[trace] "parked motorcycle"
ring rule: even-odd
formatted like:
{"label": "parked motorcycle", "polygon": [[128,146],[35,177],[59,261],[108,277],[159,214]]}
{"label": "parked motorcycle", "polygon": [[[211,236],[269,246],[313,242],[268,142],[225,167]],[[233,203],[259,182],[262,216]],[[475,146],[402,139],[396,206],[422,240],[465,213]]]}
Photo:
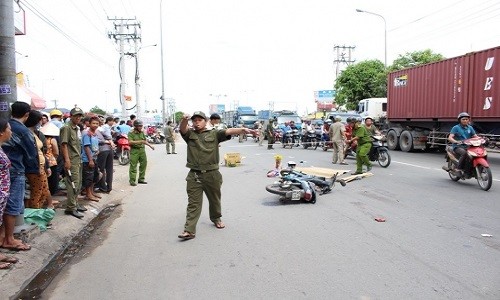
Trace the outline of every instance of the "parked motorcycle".
{"label": "parked motorcycle", "polygon": [[487,151],[485,148],[486,139],[478,137],[480,138],[473,138],[464,140],[463,144],[467,145],[467,155],[465,159],[463,171],[457,170],[458,163],[458,159],[451,146],[446,146],[446,159],[447,165],[443,166],[443,169],[449,174],[450,178],[454,181],[476,178],[479,185],[484,191],[488,191],[491,188],[493,179],[492,177],[492,173],[487,160]]}
{"label": "parked motorcycle", "polygon": [[310,148],[308,147],[314,148],[315,151],[318,146],[319,142],[317,138],[316,132],[317,131],[313,129],[304,133],[302,136],[301,142],[304,149]]}
{"label": "parked motorcycle", "polygon": [[123,134],[119,134],[121,135],[118,135],[115,142],[116,146],[115,151],[115,156],[118,160],[120,165],[125,165],[129,163],[130,161],[130,146],[129,141],[127,135]]}
{"label": "parked motorcycle", "polygon": [[[281,195],[280,202],[284,203],[287,201],[304,201],[315,204],[319,194],[325,194],[330,192],[336,181],[337,173],[330,180],[326,180],[326,178],[307,174],[294,170],[289,163],[289,168],[280,171],[280,180],[270,185],[266,185],[266,190],[271,193]],[[338,181],[344,186],[347,184],[343,181]]]}

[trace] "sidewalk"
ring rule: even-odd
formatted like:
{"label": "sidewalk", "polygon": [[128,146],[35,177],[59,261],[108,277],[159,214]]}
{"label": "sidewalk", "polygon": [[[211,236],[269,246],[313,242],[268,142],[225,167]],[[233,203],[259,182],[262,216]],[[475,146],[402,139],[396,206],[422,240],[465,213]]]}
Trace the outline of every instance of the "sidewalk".
{"label": "sidewalk", "polygon": [[[88,209],[84,214],[84,218],[80,219],[64,214],[64,206],[59,205],[52,223],[52,228],[44,232],[40,232],[37,227],[26,234],[26,242],[31,245],[32,250],[15,252],[2,249],[0,251],[5,255],[18,257],[19,261],[8,270],[0,270],[0,299],[10,299],[16,296],[31,283],[39,289],[44,289],[46,284],[50,283],[53,275],[58,273],[60,269],[72,257],[71,253],[77,252],[80,247],[68,247],[76,240],[84,241],[101,218],[105,218],[122,199],[129,194],[128,173],[129,166],[120,166],[115,159],[114,168],[113,191],[109,194],[100,194],[103,198],[98,202],[84,201],[78,201]],[[65,196],[53,197],[64,205]]]}

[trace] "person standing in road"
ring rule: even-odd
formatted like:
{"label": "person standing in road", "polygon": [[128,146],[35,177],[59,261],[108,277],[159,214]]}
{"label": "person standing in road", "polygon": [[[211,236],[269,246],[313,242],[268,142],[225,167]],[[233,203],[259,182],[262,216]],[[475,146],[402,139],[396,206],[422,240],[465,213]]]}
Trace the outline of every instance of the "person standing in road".
{"label": "person standing in road", "polygon": [[64,169],[66,173],[65,180],[64,179],[67,191],[67,202],[65,212],[65,214],[71,215],[77,218],[83,218],[83,214],[79,213],[88,210],[84,207],[79,205],[77,197],[81,188],[82,165],[81,148],[81,133],[79,125],[84,113],[80,108],[76,107],[70,111],[70,121],[63,126],[60,131],[61,154],[64,160]]}
{"label": "person standing in road", "polygon": [[269,121],[269,122],[266,128],[266,132],[268,140],[268,150],[274,149],[273,146],[274,142],[275,144],[274,132],[274,128],[273,124],[274,122],[274,118],[270,118]]}
{"label": "person standing in road", "polygon": [[259,146],[262,146],[263,142],[265,138],[266,131],[266,127],[264,125],[264,121],[260,121],[258,126],[259,136]]}
{"label": "person standing in road", "polygon": [[351,173],[353,175],[363,174],[363,165],[366,165],[367,169],[366,171],[369,172],[372,168],[372,166],[368,156],[370,150],[372,145],[371,142],[371,135],[369,131],[362,125],[362,117],[356,117],[354,125],[354,136],[350,141],[357,141],[356,156],[356,165],[357,167],[355,172]]}
{"label": "person standing in road", "polygon": [[[172,121],[168,121],[164,132],[166,139],[166,150],[167,154],[177,154],[175,151],[175,137],[176,135],[174,130],[173,123]],[[169,149],[171,148],[172,150]]]}
{"label": "person standing in road", "polygon": [[[232,135],[252,133],[254,131],[246,128],[234,128],[219,130],[212,130],[207,128],[207,119],[205,114],[200,111],[195,111],[192,116],[184,115],[180,124],[180,132],[182,137],[187,144],[187,162],[186,167],[190,169],[186,178],[187,183],[186,188],[188,199],[186,218],[183,232],[178,237],[184,240],[194,239],[196,232],[196,226],[202,211],[203,193],[205,193],[209,203],[209,213],[210,219],[219,230],[226,226],[221,220],[221,194],[222,176],[219,170],[219,143],[223,142],[230,139]],[[192,130],[187,126],[190,119],[191,119],[193,126]]]}
{"label": "person standing in road", "polygon": [[139,164],[139,173],[138,184],[148,184],[145,180],[145,176],[147,165],[147,157],[145,149],[145,144],[153,150],[155,148],[147,141],[146,136],[143,131],[143,121],[136,119],[133,124],[134,127],[133,130],[128,133],[128,137],[131,148],[130,155],[129,182],[131,186],[136,186],[137,170],[137,164]]}
{"label": "person standing in road", "polygon": [[339,116],[334,117],[334,123],[330,126],[329,131],[330,141],[332,142],[333,150],[333,156],[332,163],[335,164],[338,162],[342,165],[346,165],[348,164],[344,161],[345,157],[345,153],[344,148],[346,137],[346,133],[345,126],[341,123],[342,118]]}
{"label": "person standing in road", "polygon": [[37,156],[38,156],[34,138],[30,131],[24,124],[28,118],[31,110],[30,105],[24,102],[16,101],[11,106],[11,113],[12,117],[9,121],[12,133],[12,138],[2,144],[2,148],[9,159],[11,163],[10,172],[10,194],[8,198],[3,217],[3,224],[1,228],[0,235],[3,239],[1,241],[1,247],[9,250],[22,251],[30,250],[31,246],[25,243],[21,240],[15,239],[14,234],[15,225],[17,216],[22,215],[24,211],[25,181],[26,181],[25,174],[30,173],[39,173],[39,168]]}

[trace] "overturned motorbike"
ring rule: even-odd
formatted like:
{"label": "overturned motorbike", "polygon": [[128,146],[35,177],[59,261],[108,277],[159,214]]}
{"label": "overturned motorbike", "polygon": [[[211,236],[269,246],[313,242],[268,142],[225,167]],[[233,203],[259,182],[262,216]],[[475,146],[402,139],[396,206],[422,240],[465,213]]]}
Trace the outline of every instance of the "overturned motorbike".
{"label": "overturned motorbike", "polygon": [[266,186],[266,190],[270,193],[280,195],[280,202],[284,203],[287,201],[304,201],[315,204],[318,196],[319,195],[329,193],[334,186],[336,181],[340,183],[343,187],[346,185],[345,181],[336,179],[338,172],[332,178],[328,180],[324,177],[309,175],[299,171],[294,170],[296,165],[293,161],[288,163],[288,168],[280,171],[280,180],[272,184]]}
{"label": "overturned motorbike", "polygon": [[463,170],[457,170],[459,160],[453,150],[453,146],[446,146],[446,161],[447,163],[443,168],[449,175],[452,180],[454,181],[476,178],[479,185],[484,191],[488,191],[492,185],[492,173],[487,160],[487,152],[484,146],[487,140],[483,138],[471,138],[463,141],[463,144],[467,146],[467,154],[464,163]]}

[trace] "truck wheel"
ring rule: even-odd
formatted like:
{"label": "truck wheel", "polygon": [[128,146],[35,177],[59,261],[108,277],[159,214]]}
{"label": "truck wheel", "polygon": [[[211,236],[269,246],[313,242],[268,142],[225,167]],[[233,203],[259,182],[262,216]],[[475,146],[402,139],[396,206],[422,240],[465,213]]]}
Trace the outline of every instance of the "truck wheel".
{"label": "truck wheel", "polygon": [[399,148],[399,140],[397,134],[394,130],[392,130],[388,132],[387,137],[387,145],[390,150],[398,150]]}
{"label": "truck wheel", "polygon": [[413,150],[414,147],[413,142],[413,138],[412,134],[408,131],[406,131],[406,130],[402,132],[399,141],[400,149],[405,152],[409,152]]}

